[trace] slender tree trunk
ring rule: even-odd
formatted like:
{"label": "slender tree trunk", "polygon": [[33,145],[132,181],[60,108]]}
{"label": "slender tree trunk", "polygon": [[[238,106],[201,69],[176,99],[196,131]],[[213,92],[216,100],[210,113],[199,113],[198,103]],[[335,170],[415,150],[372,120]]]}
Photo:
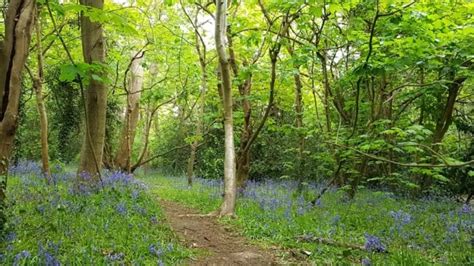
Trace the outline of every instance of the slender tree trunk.
{"label": "slender tree trunk", "polygon": [[0,179],[0,231],[3,230],[6,217],[4,215],[8,173],[8,166],[18,123],[19,103],[21,91],[21,74],[28,55],[32,26],[36,10],[36,0],[11,0],[8,4],[4,21],[5,28],[4,37],[0,44]]}
{"label": "slender tree trunk", "polygon": [[127,105],[120,141],[119,148],[116,155],[115,164],[116,167],[123,171],[131,172],[131,156],[139,115],[139,106],[143,80],[143,68],[141,65],[142,57],[138,58],[134,58],[131,65],[130,72],[131,74],[127,91]]}
{"label": "slender tree trunk", "polygon": [[[304,167],[304,155],[305,137],[302,131],[303,127],[304,127],[303,122],[303,110],[302,91],[302,87],[303,87],[299,70],[300,66],[294,63],[294,68],[296,72],[293,76],[294,76],[295,90],[295,110],[296,116],[295,123],[298,139],[298,157],[296,169],[296,173],[298,177],[300,186],[298,187],[302,188],[301,185],[303,181],[304,176],[302,171]],[[288,45],[287,49],[290,56],[294,57],[294,52],[293,47],[289,46]]]}
{"label": "slender tree trunk", "polygon": [[[459,92],[461,88],[463,83],[466,79],[466,77],[460,77],[452,81],[449,87],[448,94],[448,98],[446,101],[445,106],[441,114],[438,119],[435,130],[433,136],[432,143],[435,145],[441,143],[444,136],[447,131],[452,123],[452,115],[454,110],[454,106]],[[435,146],[434,148],[438,149]]]}
{"label": "slender tree trunk", "polygon": [[244,122],[242,131],[240,139],[240,145],[239,149],[237,153],[236,168],[236,174],[237,184],[238,188],[243,188],[249,177],[250,171],[250,150],[247,146],[253,134],[253,131],[251,123],[251,113],[252,111],[249,99],[251,88],[252,81],[250,76],[243,84],[239,86],[239,93],[242,98],[242,107],[244,115]]}
{"label": "slender tree trunk", "polygon": [[236,191],[235,164],[235,155],[233,131],[233,120],[232,107],[233,103],[229,60],[226,52],[225,41],[227,22],[226,14],[227,10],[227,0],[216,0],[216,15],[215,36],[216,48],[219,60],[222,82],[223,97],[224,119],[225,143],[224,176],[224,200],[220,208],[220,215],[235,215]]}
{"label": "slender tree trunk", "polygon": [[[250,175],[250,165],[251,161],[250,156],[250,147],[246,148],[253,134],[253,130],[251,122],[251,118],[252,108],[249,99],[251,93],[252,79],[251,73],[245,80],[244,82],[238,85],[238,90],[242,100],[241,99],[242,110],[244,114],[243,128],[240,137],[240,145],[236,155],[236,176],[237,188],[243,189]],[[229,26],[227,33],[229,56],[229,63],[235,77],[239,76],[239,71],[233,46],[233,41]],[[244,61],[244,67],[248,64]]]}
{"label": "slender tree trunk", "polygon": [[143,165],[144,165],[146,170],[147,166],[147,163],[143,164],[142,163],[143,160],[148,157],[148,151],[149,139],[150,131],[152,126],[153,118],[158,108],[157,108],[150,112],[150,110],[146,110],[147,113],[147,117],[143,135],[143,141],[144,145],[141,153],[136,163],[131,167],[131,171],[132,173],[139,167]]}
{"label": "slender tree trunk", "polygon": [[[433,150],[438,153],[440,145],[447,131],[452,123],[452,116],[457,97],[462,87],[463,82],[468,78],[463,76],[454,79],[452,83],[449,86],[448,93],[448,97],[445,104],[444,108],[438,118],[436,126],[433,135],[432,140]],[[432,177],[424,176],[422,180],[422,184],[421,188],[422,190],[426,189],[430,187],[432,183]],[[435,160],[433,157],[433,161]]]}
{"label": "slender tree trunk", "polygon": [[33,80],[33,87],[35,91],[36,97],[37,109],[39,114],[40,126],[41,151],[42,165],[42,169],[48,183],[50,182],[50,175],[51,177],[49,162],[49,156],[48,133],[48,121],[46,109],[43,98],[42,87],[44,79],[43,70],[43,53],[41,41],[41,24],[38,13],[35,26],[37,45],[37,57],[38,69],[37,76]]}
{"label": "slender tree trunk", "polygon": [[[208,81],[207,70],[206,53],[206,46],[201,37],[199,32],[197,28],[195,28],[195,49],[199,56],[200,65],[201,71],[201,88],[199,103],[199,107],[197,123],[195,135],[196,135],[196,138],[191,145],[191,149],[190,156],[188,160],[187,170],[187,174],[188,186],[192,186],[193,182],[194,172],[194,167],[196,159],[196,155],[198,146],[203,133],[205,105],[207,89]],[[196,18],[195,24],[197,24],[197,20]]]}
{"label": "slender tree trunk", "polygon": [[[78,170],[79,176],[86,174],[95,179],[100,178],[100,172],[102,163],[105,135],[107,96],[107,89],[104,82],[96,79],[91,74],[90,80],[85,93],[85,129],[80,162]],[[102,25],[98,22],[92,21],[85,15],[81,13],[81,32],[84,61],[89,64],[105,64],[105,44]],[[99,9],[103,9],[103,0],[81,0],[80,3],[85,6]],[[94,74],[100,76],[105,74],[102,70],[98,73]]]}
{"label": "slender tree trunk", "polygon": [[327,132],[331,132],[330,108],[329,105],[330,91],[329,78],[327,70],[326,55],[318,52],[318,57],[320,58],[321,64],[321,69],[323,74],[323,78],[324,82],[323,81],[324,87],[324,103],[326,119],[326,126]]}

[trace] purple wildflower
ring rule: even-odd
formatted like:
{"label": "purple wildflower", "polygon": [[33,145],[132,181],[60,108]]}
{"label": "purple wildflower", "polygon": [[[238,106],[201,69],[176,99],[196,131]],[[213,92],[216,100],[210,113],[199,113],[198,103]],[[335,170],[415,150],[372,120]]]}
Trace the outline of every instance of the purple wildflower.
{"label": "purple wildflower", "polygon": [[6,242],[10,242],[14,241],[17,237],[16,233],[14,232],[9,232],[5,237]]}
{"label": "purple wildflower", "polygon": [[111,261],[120,261],[124,259],[125,255],[122,253],[112,253],[107,255],[107,259]]}
{"label": "purple wildflower", "polygon": [[372,252],[376,252],[381,253],[386,252],[386,248],[381,241],[380,238],[376,237],[376,236],[365,233],[366,242],[365,243],[365,249],[368,251]]}
{"label": "purple wildflower", "polygon": [[29,258],[31,255],[29,251],[24,250],[22,251],[15,256],[14,260],[13,265],[18,266],[16,265],[20,265],[20,262],[22,259]]}
{"label": "purple wildflower", "polygon": [[321,207],[322,206],[321,199],[317,199],[317,202],[316,200],[315,205]]}
{"label": "purple wildflower", "polygon": [[370,259],[368,258],[364,258],[361,260],[361,264],[364,266],[371,266],[372,264]]}
{"label": "purple wildflower", "polygon": [[116,206],[116,210],[119,214],[124,215],[126,214],[127,210],[127,209],[124,203],[120,202],[122,203],[120,203]]}
{"label": "purple wildflower", "polygon": [[48,266],[59,266],[61,265],[57,259],[51,254],[48,252],[44,252],[45,265]]}
{"label": "purple wildflower", "polygon": [[463,204],[463,205],[460,211],[460,214],[470,214],[472,210],[471,208],[472,207],[467,204]]}
{"label": "purple wildflower", "polygon": [[452,234],[457,234],[459,231],[458,226],[456,224],[452,224],[448,226],[447,231]]}
{"label": "purple wildflower", "polygon": [[156,246],[155,244],[151,244],[149,247],[149,252],[153,255],[158,256],[156,257],[161,257],[164,253],[164,251],[162,247],[161,246],[161,245]]}
{"label": "purple wildflower", "polygon": [[395,221],[397,224],[398,222],[398,226],[402,226],[408,224],[412,221],[412,216],[408,213],[405,212],[401,210],[397,211],[390,211],[390,214]]}

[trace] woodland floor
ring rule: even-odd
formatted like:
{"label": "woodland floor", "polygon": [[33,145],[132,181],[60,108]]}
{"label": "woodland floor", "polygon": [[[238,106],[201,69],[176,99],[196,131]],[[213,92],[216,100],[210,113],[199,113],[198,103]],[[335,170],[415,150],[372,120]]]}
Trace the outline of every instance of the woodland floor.
{"label": "woodland floor", "polygon": [[222,225],[217,222],[215,217],[209,216],[203,216],[196,210],[185,207],[177,203],[170,201],[160,200],[160,204],[172,229],[178,236],[181,242],[188,247],[202,249],[206,254],[192,260],[188,263],[191,265],[278,265],[282,263],[277,252],[260,247],[250,243],[249,241],[231,229]]}

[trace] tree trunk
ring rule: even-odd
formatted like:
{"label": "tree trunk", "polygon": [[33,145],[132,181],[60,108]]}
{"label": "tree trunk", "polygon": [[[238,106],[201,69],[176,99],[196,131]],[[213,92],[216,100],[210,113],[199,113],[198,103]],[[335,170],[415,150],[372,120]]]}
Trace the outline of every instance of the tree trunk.
{"label": "tree trunk", "polygon": [[321,69],[323,74],[324,84],[324,95],[325,93],[324,101],[326,117],[326,126],[329,133],[331,129],[330,118],[330,112],[329,99],[332,98],[333,103],[337,111],[340,115],[344,124],[350,124],[350,120],[349,115],[345,110],[344,101],[343,97],[337,89],[335,91],[335,95],[332,95],[331,87],[329,82],[329,78],[327,68],[327,59],[325,53],[317,52],[317,56],[321,62]]}
{"label": "tree trunk", "polygon": [[[78,169],[79,177],[85,175],[97,180],[100,176],[105,136],[106,111],[107,103],[107,89],[104,82],[96,79],[91,74],[85,95],[85,132],[82,147],[80,163]],[[105,44],[102,25],[98,22],[91,21],[87,16],[81,13],[81,33],[84,61],[89,64],[105,64]],[[103,9],[103,0],[81,0],[80,3],[85,6],[99,9]],[[100,76],[105,74],[102,70],[94,75]]]}
{"label": "tree trunk", "polygon": [[32,26],[35,14],[36,4],[36,0],[11,0],[8,5],[4,21],[5,29],[4,37],[0,44],[0,147],[0,186],[0,231],[2,231],[6,217],[4,215],[8,170],[8,164],[11,154],[18,122],[19,105],[21,86],[21,74],[28,55]]}
{"label": "tree trunk", "polygon": [[235,163],[235,156],[233,132],[233,120],[232,107],[233,103],[229,61],[225,46],[225,36],[227,24],[226,20],[227,4],[227,0],[216,0],[216,11],[215,40],[221,73],[223,96],[224,120],[225,142],[224,176],[224,200],[220,208],[220,215],[228,215],[232,216],[235,214],[236,192]]}
{"label": "tree trunk", "polygon": [[[208,77],[207,74],[206,49],[206,46],[200,35],[197,28],[195,28],[195,49],[199,56],[200,65],[201,71],[201,89],[199,101],[199,109],[198,114],[197,125],[195,134],[196,138],[191,145],[191,149],[190,156],[188,160],[187,170],[187,174],[188,186],[192,186],[193,182],[194,172],[194,167],[196,159],[197,147],[198,149],[200,139],[202,138],[204,123],[205,102],[206,98]],[[197,24],[197,21],[194,22]]]}
{"label": "tree trunk", "polygon": [[39,11],[38,14],[35,30],[36,28],[37,52],[37,57],[38,69],[37,76],[33,78],[33,87],[35,91],[36,97],[37,109],[39,114],[40,126],[41,151],[42,165],[42,169],[48,183],[50,182],[50,177],[51,175],[49,163],[49,156],[48,133],[48,121],[46,109],[43,98],[42,87],[43,82],[44,78],[43,71],[43,53],[41,41],[41,23],[39,17]]}
{"label": "tree trunk", "polygon": [[[448,97],[445,104],[444,108],[438,118],[432,139],[433,151],[438,152],[442,141],[447,131],[452,123],[452,116],[457,97],[464,81],[468,78],[464,77],[459,77],[454,79],[452,83],[449,86],[448,93]],[[421,190],[424,190],[430,187],[432,183],[432,177],[424,176],[421,181],[422,181]]]}
{"label": "tree trunk", "polygon": [[[432,143],[435,145],[441,143],[444,136],[452,122],[452,114],[454,110],[454,106],[459,92],[461,88],[463,83],[466,79],[466,77],[460,77],[452,81],[449,87],[448,94],[448,98],[446,101],[445,106],[441,114],[438,119],[435,130],[433,136]],[[433,148],[437,149],[436,146]]]}
{"label": "tree trunk", "polygon": [[[303,85],[301,80],[300,69],[299,71],[300,66],[297,64],[293,64],[294,70],[297,72],[292,76],[294,76],[295,90],[295,110],[296,116],[295,123],[298,139],[298,155],[296,169],[296,173],[298,177],[299,181],[299,188],[301,189],[304,176],[302,171],[304,167],[304,153],[305,137],[302,131],[303,127],[303,112],[302,89]],[[288,45],[287,49],[290,56],[294,57],[294,52],[293,47],[289,46]]]}
{"label": "tree trunk", "polygon": [[[251,118],[252,108],[249,99],[251,93],[252,79],[252,73],[245,80],[245,81],[238,85],[238,90],[242,100],[241,99],[242,110],[244,114],[243,128],[240,137],[240,145],[236,155],[236,176],[237,188],[243,189],[249,177],[250,169],[250,147],[247,147],[253,134],[253,130],[251,122]],[[230,27],[229,26],[227,33],[229,56],[229,63],[235,77],[238,77],[239,71],[233,46],[233,41]],[[244,61],[243,65],[245,66],[248,64]]]}
{"label": "tree trunk", "polygon": [[146,112],[147,120],[146,118],[146,123],[144,127],[143,138],[143,148],[141,153],[136,163],[131,167],[131,171],[132,173],[139,167],[143,165],[144,165],[145,169],[147,168],[147,163],[142,164],[143,160],[148,157],[148,153],[149,137],[152,124],[154,116],[158,108],[155,108],[155,109],[151,111],[147,108]]}
{"label": "tree trunk", "polygon": [[131,172],[131,156],[139,115],[139,106],[143,80],[143,68],[141,65],[142,57],[132,59],[130,71],[131,75],[129,82],[129,87],[127,91],[127,105],[120,141],[119,148],[116,155],[115,164],[116,167],[123,171]]}
{"label": "tree trunk", "polygon": [[239,86],[239,92],[242,99],[242,107],[244,115],[244,122],[240,140],[240,146],[237,155],[236,166],[236,170],[237,188],[243,188],[249,177],[250,169],[250,148],[246,148],[253,134],[253,131],[251,123],[251,113],[252,111],[249,99],[251,88],[252,80],[251,82],[251,77],[248,77],[242,85]]}

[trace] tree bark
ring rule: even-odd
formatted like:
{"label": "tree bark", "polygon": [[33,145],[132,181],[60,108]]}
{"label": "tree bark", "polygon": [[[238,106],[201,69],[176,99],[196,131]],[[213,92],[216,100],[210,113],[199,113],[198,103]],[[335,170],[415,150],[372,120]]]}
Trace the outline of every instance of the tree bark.
{"label": "tree bark", "polygon": [[201,89],[199,97],[199,105],[197,123],[195,134],[196,138],[192,141],[190,156],[188,160],[187,171],[187,176],[188,186],[192,186],[193,182],[194,174],[194,169],[196,158],[197,149],[201,138],[203,133],[205,105],[208,82],[207,69],[206,55],[207,51],[206,46],[198,30],[197,26],[197,15],[193,24],[195,32],[195,49],[199,56],[199,59],[201,71]]}
{"label": "tree bark", "polygon": [[461,88],[463,83],[467,78],[465,77],[459,77],[453,81],[449,87],[448,92],[448,98],[446,101],[445,106],[441,114],[438,119],[435,130],[433,136],[432,143],[435,145],[441,143],[444,136],[452,122],[452,114],[454,110],[454,106],[459,92]]}
{"label": "tree bark", "polygon": [[[250,165],[251,161],[250,156],[250,148],[246,148],[251,138],[252,138],[253,132],[251,121],[252,108],[249,99],[251,93],[252,79],[252,73],[245,80],[245,81],[238,85],[238,90],[242,100],[241,99],[242,110],[244,114],[243,128],[240,137],[240,145],[236,155],[236,176],[237,188],[242,189],[245,185],[245,184],[249,177],[250,171]],[[229,60],[230,66],[235,77],[239,76],[239,67],[237,64],[236,58],[233,46],[233,41],[229,26],[227,34],[227,38],[229,43]],[[244,66],[247,64],[245,61]]]}
{"label": "tree bark", "polygon": [[[107,103],[107,89],[105,83],[100,80],[95,79],[91,74],[89,80],[85,94],[85,132],[82,147],[80,163],[78,169],[79,177],[86,175],[96,180],[100,179],[100,172],[101,168],[105,136],[106,111]],[[100,23],[91,21],[87,16],[81,13],[81,33],[84,61],[89,64],[98,64],[100,65],[105,63],[105,43],[103,35],[103,29]],[[81,0],[80,3],[85,6],[99,9],[103,9],[103,0]],[[103,71],[94,74],[99,76],[104,75]]]}
{"label": "tree bark", "polygon": [[[296,114],[295,123],[298,139],[298,157],[296,169],[296,173],[299,180],[300,188],[303,181],[304,176],[302,171],[304,167],[304,154],[305,138],[304,134],[302,130],[304,126],[303,121],[303,112],[302,89],[303,85],[301,79],[300,70],[300,66],[294,63],[293,66],[296,73],[292,76],[294,76],[295,90],[295,112]],[[294,51],[290,44],[287,48],[289,54],[292,58],[294,55]]]}
{"label": "tree bark", "polygon": [[140,99],[143,81],[143,68],[141,65],[142,57],[132,59],[130,71],[129,87],[127,90],[127,105],[120,140],[119,148],[116,155],[115,162],[115,166],[124,171],[131,172],[131,157],[139,114],[139,109]]}
{"label": "tree bark", "polygon": [[0,43],[0,146],[0,185],[0,231],[3,230],[5,219],[4,215],[8,170],[8,166],[14,140],[18,123],[19,102],[21,91],[21,74],[28,55],[32,26],[35,14],[36,4],[36,0],[11,0],[8,4],[4,22],[5,28],[4,39]]}
{"label": "tree bark", "polygon": [[227,0],[216,0],[216,11],[215,38],[216,48],[218,56],[222,81],[223,98],[224,120],[225,142],[224,177],[224,199],[219,211],[219,215],[228,215],[232,216],[235,214],[236,192],[235,163],[235,154],[233,132],[233,118],[232,107],[233,103],[229,61],[225,46],[225,40],[227,24]]}
{"label": "tree bark", "polygon": [[43,70],[43,53],[41,41],[41,24],[38,11],[38,17],[36,18],[35,31],[36,29],[37,51],[37,64],[38,62],[37,71],[37,76],[33,78],[33,86],[35,93],[36,97],[37,109],[39,114],[40,128],[41,149],[42,167],[43,173],[48,183],[50,182],[50,177],[51,175],[49,163],[49,156],[48,133],[48,121],[46,109],[43,98],[43,93],[42,93],[44,77]]}
{"label": "tree bark", "polygon": [[248,99],[250,95],[251,87],[252,84],[251,77],[248,77],[245,81],[239,88],[239,92],[242,98],[242,107],[244,115],[244,122],[242,131],[240,139],[240,146],[237,155],[236,166],[236,170],[237,188],[244,188],[245,184],[249,177],[250,171],[250,148],[246,148],[253,134],[253,131],[251,123],[251,113],[252,111],[250,103]]}

